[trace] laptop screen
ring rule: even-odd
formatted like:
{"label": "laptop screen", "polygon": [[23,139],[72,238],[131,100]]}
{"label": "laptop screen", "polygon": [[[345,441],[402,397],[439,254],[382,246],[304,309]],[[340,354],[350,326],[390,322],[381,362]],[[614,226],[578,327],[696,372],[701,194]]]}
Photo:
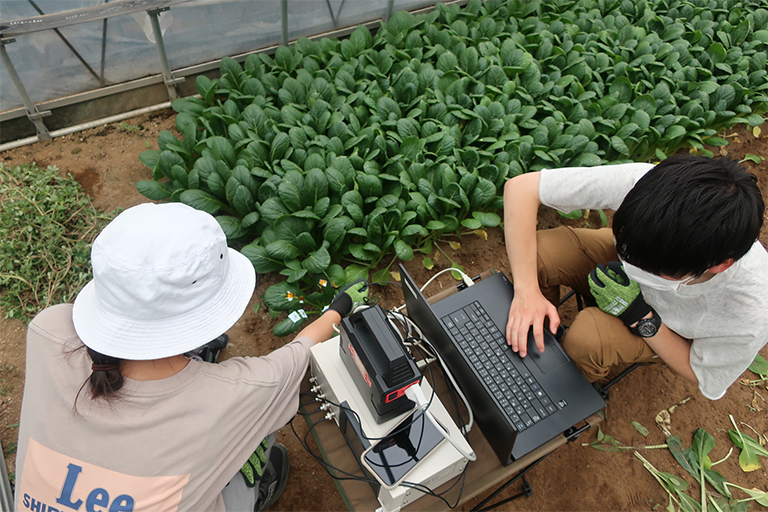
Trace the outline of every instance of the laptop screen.
{"label": "laptop screen", "polygon": [[437,344],[438,348],[445,347],[450,341],[443,327],[434,313],[427,300],[418,287],[410,275],[401,264],[400,270],[403,287],[403,292],[408,315],[419,327],[424,333],[430,341]]}

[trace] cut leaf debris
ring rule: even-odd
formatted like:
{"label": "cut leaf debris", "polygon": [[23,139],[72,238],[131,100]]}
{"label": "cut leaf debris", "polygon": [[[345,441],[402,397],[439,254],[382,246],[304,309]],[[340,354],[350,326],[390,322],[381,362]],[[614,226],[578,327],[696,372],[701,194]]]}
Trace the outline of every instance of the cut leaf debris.
{"label": "cut leaf debris", "polygon": [[748,494],[751,497],[744,499],[738,500],[738,503],[745,503],[749,501],[754,501],[763,506],[768,507],[768,492],[755,488],[749,489],[736,485],[737,484],[728,483],[727,486],[737,488]]}
{"label": "cut leaf debris", "polygon": [[749,370],[758,375],[762,378],[768,379],[768,361],[760,355],[758,354],[752,364],[748,368]]}
{"label": "cut leaf debris", "polygon": [[751,472],[759,469],[762,467],[757,454],[768,458],[768,452],[759,443],[749,436],[740,431],[732,415],[729,415],[731,422],[736,430],[731,429],[728,433],[731,439],[737,447],[741,449],[739,457],[739,465],[744,472]]}
{"label": "cut leaf debris", "polygon": [[644,466],[659,483],[669,496],[669,502],[666,510],[673,512],[678,509],[687,512],[692,512],[700,510],[700,505],[692,498],[685,493],[688,488],[688,483],[676,476],[669,473],[660,471],[656,468],[638,452],[633,452],[637,458],[642,461]]}
{"label": "cut leaf debris", "polygon": [[666,437],[670,437],[672,435],[669,429],[671,425],[671,414],[680,406],[686,403],[691,400],[691,397],[687,397],[682,400],[678,402],[667,409],[661,411],[656,415],[655,421],[657,425],[662,431]]}
{"label": "cut leaf debris", "polygon": [[[666,439],[669,449],[676,461],[694,478],[698,481],[703,489],[705,479],[717,492],[730,498],[730,493],[725,485],[726,480],[721,474],[711,468],[712,464],[709,454],[714,447],[715,443],[714,438],[704,430],[700,428],[694,432],[692,447],[685,447],[678,436],[672,436]],[[702,494],[702,502],[706,498]]]}
{"label": "cut leaf debris", "polygon": [[590,446],[600,451],[613,452],[622,452],[634,449],[634,450],[641,449],[646,450],[667,448],[667,444],[656,445],[634,446],[625,445],[618,441],[614,437],[604,433],[598,424],[598,431],[596,440],[589,443],[582,443],[582,446]]}
{"label": "cut leaf debris", "polygon": [[648,429],[638,422],[636,421],[632,421],[631,423],[638,432],[645,437],[647,437],[649,433]]}
{"label": "cut leaf debris", "polygon": [[749,153],[748,152],[740,162],[750,161],[757,164],[760,164],[766,158],[753,154]]}

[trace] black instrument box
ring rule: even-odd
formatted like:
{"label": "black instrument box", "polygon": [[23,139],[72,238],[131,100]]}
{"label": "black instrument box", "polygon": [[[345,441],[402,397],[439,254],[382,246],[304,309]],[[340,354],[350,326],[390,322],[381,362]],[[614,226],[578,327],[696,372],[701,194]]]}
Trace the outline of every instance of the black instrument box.
{"label": "black instrument box", "polygon": [[421,375],[411,355],[406,351],[399,334],[386,318],[380,306],[376,305],[362,310],[342,319],[340,331],[340,356],[377,422],[381,423],[410,410],[416,405],[405,396],[405,390],[412,385],[420,382]]}

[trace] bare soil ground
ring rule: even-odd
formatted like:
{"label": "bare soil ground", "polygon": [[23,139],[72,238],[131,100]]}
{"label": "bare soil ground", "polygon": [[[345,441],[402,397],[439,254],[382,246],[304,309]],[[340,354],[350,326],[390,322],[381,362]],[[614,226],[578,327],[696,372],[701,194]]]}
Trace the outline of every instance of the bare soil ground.
{"label": "bare soil ground", "polygon": [[[710,401],[701,396],[697,389],[662,364],[638,369],[612,388],[602,431],[628,446],[660,445],[665,438],[653,420],[659,412],[690,396],[690,400],[672,413],[671,430],[689,444],[693,430],[702,427],[716,438],[716,446],[711,455],[712,461],[724,458],[732,444],[726,433],[731,426],[728,415],[755,428],[761,434],[768,434],[768,391],[765,385],[752,388],[736,382],[722,400]],[[173,112],[165,111],[1,153],[0,162],[8,166],[35,161],[40,165],[57,165],[63,173],[71,173],[90,194],[96,207],[104,211],[128,207],[147,201],[134,187],[137,180],[150,178],[150,171],[138,161],[139,152],[155,147],[159,130],[175,130]],[[584,434],[579,442],[565,446],[529,473],[528,479],[533,488],[533,496],[504,505],[503,510],[661,510],[667,507],[667,495],[629,449],[621,453],[605,452],[583,444],[596,440],[596,430]],[[9,472],[14,473],[15,449],[25,370],[25,325],[17,320],[1,320],[0,325],[0,436]],[[301,447],[288,427],[279,431],[279,441],[287,445],[291,455],[291,474],[287,489],[272,510],[341,510],[345,508],[330,477]],[[272,321],[264,306],[255,313],[251,307],[230,332],[230,345],[222,356],[260,356],[284,344],[287,340],[271,336]],[[462,236],[460,249],[452,250],[446,242],[440,246],[472,276],[492,267],[509,273],[501,229],[489,230],[487,240],[471,235]],[[741,160],[746,153],[768,157],[768,123],[756,137],[750,129],[738,128],[724,133],[731,145],[713,150]],[[766,489],[768,460],[763,459],[764,468],[750,473],[740,471],[736,452],[716,468],[728,481],[747,487]],[[685,478],[691,485],[689,495],[698,496],[698,486],[678,465],[667,450],[640,450],[657,468]],[[428,272],[418,257],[405,266],[421,284],[435,271],[450,265],[445,256],[435,253],[436,268]],[[768,198],[768,166],[765,162],[743,164],[758,175],[764,194]],[[277,275],[262,275],[251,302],[255,305],[269,285],[279,280]],[[567,222],[551,212],[540,213],[540,229]],[[403,300],[399,290],[391,286],[387,294],[391,307]],[[454,282],[448,274],[435,283],[432,293]],[[597,227],[601,221],[593,214],[589,219],[569,222]],[[645,438],[632,425],[633,420],[649,429]],[[460,507],[466,511],[478,504],[482,496]],[[573,316],[572,305],[563,315],[566,325]],[[307,431],[303,421],[297,418],[300,435]],[[519,488],[509,488],[500,497],[516,494]],[[750,510],[761,508],[753,503]],[[768,241],[764,232],[761,241]]]}

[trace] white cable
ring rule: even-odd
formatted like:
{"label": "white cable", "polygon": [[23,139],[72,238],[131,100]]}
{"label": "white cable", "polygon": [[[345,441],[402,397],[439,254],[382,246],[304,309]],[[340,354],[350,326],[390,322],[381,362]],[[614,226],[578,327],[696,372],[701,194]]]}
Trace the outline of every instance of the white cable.
{"label": "white cable", "polygon": [[405,393],[406,397],[415,403],[419,409],[426,410],[429,404],[429,400],[424,395],[420,381],[406,388]]}
{"label": "white cable", "polygon": [[[459,272],[461,274],[463,283],[468,287],[472,286],[475,284],[471,277],[470,277],[464,272],[460,269],[453,267],[449,267],[438,272],[429,279],[420,289],[421,292],[436,278],[440,275],[446,272],[453,271]],[[398,312],[406,307],[404,303],[403,305],[393,308],[393,312]]]}
{"label": "white cable", "polygon": [[475,461],[477,457],[474,451],[472,450],[468,453],[463,450],[463,449],[453,437],[449,433],[433,416],[429,410],[426,410],[425,413],[426,417],[430,420],[437,429],[443,433],[443,435],[448,442],[453,445],[456,450],[464,457],[471,461]]}
{"label": "white cable", "polygon": [[372,306],[368,304],[361,304],[355,308],[354,309],[350,314],[353,314],[359,311],[370,308]]}
{"label": "white cable", "polygon": [[456,450],[464,457],[473,462],[478,458],[472,449],[468,454],[450,434],[450,433],[443,425],[438,422],[427,408],[429,403],[423,392],[420,383],[408,387],[405,391],[406,397],[415,402],[418,408],[424,411],[425,415],[449,443],[453,445]]}
{"label": "white cable", "polygon": [[454,388],[464,404],[469,416],[467,424],[463,427],[461,429],[463,435],[468,435],[473,426],[474,418],[472,409],[469,405],[468,400],[465,396],[442,358],[437,351],[433,350],[443,370],[453,384]]}
{"label": "white cable", "polygon": [[[447,365],[436,350],[432,346],[430,342],[424,338],[423,334],[419,328],[411,319],[399,312],[392,312],[392,315],[399,317],[399,319],[404,320],[409,327],[408,335],[419,340],[419,344],[426,342],[426,347],[429,353],[434,356],[429,363],[436,358],[440,364],[443,370],[452,383],[459,396],[464,404],[469,416],[467,424],[462,427],[461,431],[463,435],[467,435],[472,429],[474,421],[473,413],[468,401],[455,380]],[[418,336],[413,336],[413,331],[417,332]]]}
{"label": "white cable", "polygon": [[469,286],[473,285],[474,283],[470,277],[460,269],[452,267],[449,267],[438,272],[429,279],[420,289],[421,292],[436,278],[440,275],[446,272],[451,271],[455,271],[461,273],[463,282]]}
{"label": "white cable", "polygon": [[392,324],[393,322],[391,317],[393,317],[402,323],[406,332],[406,338],[411,338],[416,341],[407,343],[403,340],[404,345],[409,345],[418,346],[422,351],[426,352],[428,356],[420,360],[430,364],[436,360],[433,349],[430,347],[424,347],[421,342],[423,335],[421,331],[415,323],[408,317],[397,311],[393,311],[389,313],[388,318]]}

